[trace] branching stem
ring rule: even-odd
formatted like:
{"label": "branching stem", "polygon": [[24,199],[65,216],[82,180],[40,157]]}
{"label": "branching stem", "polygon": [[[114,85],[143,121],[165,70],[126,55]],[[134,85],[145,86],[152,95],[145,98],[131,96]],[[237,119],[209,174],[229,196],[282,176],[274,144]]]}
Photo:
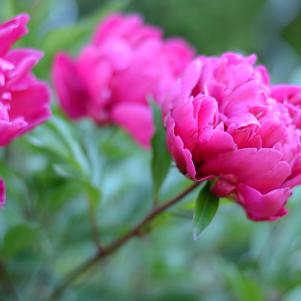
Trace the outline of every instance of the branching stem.
{"label": "branching stem", "polygon": [[81,275],[86,272],[96,264],[106,258],[112,254],[124,245],[131,239],[140,235],[144,227],[149,224],[160,214],[176,204],[185,197],[197,187],[202,183],[199,182],[195,183],[179,194],[175,197],[167,201],[163,204],[159,206],[154,208],[135,226],[122,236],[111,243],[109,245],[98,250],[96,254],[87,260],[68,274],[56,288],[55,288],[50,297],[50,300],[56,300],[64,291],[67,287]]}

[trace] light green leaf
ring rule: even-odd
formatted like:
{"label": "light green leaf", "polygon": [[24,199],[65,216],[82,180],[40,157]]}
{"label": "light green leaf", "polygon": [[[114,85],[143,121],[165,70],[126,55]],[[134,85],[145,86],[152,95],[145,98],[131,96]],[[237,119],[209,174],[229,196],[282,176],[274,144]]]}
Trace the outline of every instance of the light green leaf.
{"label": "light green leaf", "polygon": [[67,158],[68,156],[68,150],[65,144],[61,143],[61,142],[57,135],[49,130],[47,122],[43,127],[40,127],[36,129],[35,130],[32,134],[28,136],[28,142],[32,145],[38,148],[46,150],[50,153],[63,158]]}
{"label": "light green leaf", "polygon": [[16,1],[10,0],[11,1],[6,0],[2,0],[1,2],[0,0],[0,5],[1,9],[0,14],[0,22],[3,22],[13,17],[13,16],[17,14],[16,5]]}
{"label": "light green leaf", "polygon": [[169,152],[167,148],[166,139],[166,135],[162,120],[162,115],[160,110],[156,104],[152,100],[150,103],[152,108],[154,125],[155,127],[155,133],[152,139],[152,156],[151,167],[153,183],[153,193],[155,200],[158,199],[159,194],[161,186],[168,173],[170,167],[171,159]]}
{"label": "light green leaf", "polygon": [[219,198],[213,194],[210,190],[210,184],[208,181],[205,186],[201,189],[197,198],[195,206],[193,222],[193,237],[195,241],[199,236],[202,231],[207,227],[215,215],[216,214],[219,203]]}
{"label": "light green leaf", "polygon": [[50,120],[48,124],[50,128],[60,136],[63,142],[67,147],[70,153],[69,159],[70,159],[74,166],[74,167],[80,171],[82,175],[87,176],[89,176],[90,171],[89,170],[89,165],[88,160],[83,151],[80,145],[73,135],[72,132],[72,128],[66,122],[59,118],[53,116],[51,120]]}
{"label": "light green leaf", "polygon": [[70,165],[66,164],[53,164],[53,168],[58,175],[65,178],[80,179],[80,178],[78,174],[79,173],[75,173],[73,168]]}

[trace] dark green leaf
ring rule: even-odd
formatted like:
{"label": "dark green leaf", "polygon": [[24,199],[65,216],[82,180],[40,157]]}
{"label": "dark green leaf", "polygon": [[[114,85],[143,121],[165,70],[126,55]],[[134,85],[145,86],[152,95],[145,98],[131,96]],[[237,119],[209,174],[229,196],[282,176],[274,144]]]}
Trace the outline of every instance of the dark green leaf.
{"label": "dark green leaf", "polygon": [[210,190],[210,184],[208,181],[205,186],[200,191],[196,201],[193,222],[193,238],[196,240],[199,236],[202,231],[207,227],[215,215],[218,207],[219,201],[218,197],[213,194]]}
{"label": "dark green leaf", "polygon": [[152,139],[152,160],[151,165],[153,184],[153,194],[155,199],[158,199],[159,192],[162,184],[163,184],[164,180],[168,173],[170,167],[171,159],[170,155],[167,148],[166,139],[166,135],[162,120],[162,115],[160,110],[154,102],[150,102],[151,104],[153,115],[153,119],[155,127],[155,133]]}

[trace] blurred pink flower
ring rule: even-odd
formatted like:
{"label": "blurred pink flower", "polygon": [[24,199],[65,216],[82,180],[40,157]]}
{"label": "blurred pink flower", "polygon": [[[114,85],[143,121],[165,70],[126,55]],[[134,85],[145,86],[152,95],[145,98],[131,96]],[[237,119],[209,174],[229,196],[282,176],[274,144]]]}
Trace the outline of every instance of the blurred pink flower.
{"label": "blurred pink flower", "polygon": [[194,52],[183,40],[174,38],[164,41],[161,32],[158,28],[144,24],[142,18],[138,15],[124,16],[117,14],[108,17],[97,28],[91,43],[84,48],[77,59],[72,59],[68,54],[58,53],[55,59],[53,69],[53,80],[62,108],[69,117],[75,120],[85,117],[90,117],[98,124],[116,124],[128,131],[135,140],[144,147],[149,147],[153,131],[151,112],[146,97],[151,96],[160,104],[172,83],[193,58]]}
{"label": "blurred pink flower", "polygon": [[[50,100],[48,89],[46,84],[36,79],[31,71],[34,65],[39,61],[42,56],[42,52],[32,49],[20,49],[10,50],[14,43],[28,32],[26,25],[29,20],[29,15],[22,14],[4,23],[0,24],[0,146],[5,146],[17,137],[23,134],[44,121],[50,116],[50,110],[49,106]],[[0,182],[0,204],[4,202],[5,198],[5,192],[4,183]]]}
{"label": "blurred pink flower", "polygon": [[[167,141],[169,149],[180,170],[189,177],[197,181],[208,179],[212,179],[214,183],[213,192],[219,196],[234,198],[245,210],[249,218],[253,220],[275,220],[283,216],[287,213],[285,206],[290,195],[292,187],[301,183],[300,132],[288,106],[282,104],[287,101],[288,94],[286,88],[280,93],[276,88],[271,92],[267,71],[261,66],[254,66],[256,59],[254,55],[246,57],[233,53],[227,53],[219,57],[200,57],[192,62],[187,68],[170,93],[165,103],[165,123],[167,130]],[[300,97],[291,96],[290,102],[296,105]],[[277,95],[281,101],[275,99]]]}

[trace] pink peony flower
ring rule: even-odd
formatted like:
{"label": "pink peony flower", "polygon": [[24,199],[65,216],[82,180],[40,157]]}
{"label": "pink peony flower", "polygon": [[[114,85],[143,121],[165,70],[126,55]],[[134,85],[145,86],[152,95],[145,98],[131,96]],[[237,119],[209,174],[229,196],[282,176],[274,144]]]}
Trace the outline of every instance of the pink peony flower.
{"label": "pink peony flower", "polygon": [[198,181],[209,179],[214,181],[213,192],[219,196],[234,198],[245,210],[249,218],[253,220],[275,220],[283,216],[287,213],[285,206],[290,195],[292,187],[301,183],[300,130],[297,125],[299,120],[291,111],[291,105],[296,110],[300,100],[300,95],[287,93],[287,89],[281,90],[269,87],[269,77],[264,67],[254,65],[256,59],[254,55],[246,57],[233,53],[227,53],[219,57],[200,57],[191,63],[184,72],[182,77],[175,85],[165,103],[165,122],[167,130],[167,141],[169,149],[180,170],[186,175],[194,180]]}
{"label": "pink peony flower", "polygon": [[55,59],[53,69],[53,80],[62,108],[71,119],[75,120],[85,117],[90,117],[98,124],[117,124],[129,132],[134,139],[144,147],[149,147],[153,131],[151,112],[146,97],[151,96],[160,104],[172,83],[193,58],[193,50],[181,39],[169,39],[164,41],[160,30],[152,26],[145,25],[141,17],[137,15],[123,16],[118,14],[109,16],[98,27],[91,43],[84,48],[77,59],[73,59],[65,53],[59,53]]}
{"label": "pink peony flower", "polygon": [[[49,104],[50,100],[48,89],[46,84],[36,79],[31,72],[34,65],[39,61],[42,56],[42,52],[32,49],[21,49],[9,50],[15,42],[27,33],[26,25],[29,20],[29,15],[22,14],[0,25],[0,146],[5,146],[14,139],[23,134],[44,121],[50,116]],[[0,186],[0,206],[5,201],[5,190],[3,181],[1,179]]]}

